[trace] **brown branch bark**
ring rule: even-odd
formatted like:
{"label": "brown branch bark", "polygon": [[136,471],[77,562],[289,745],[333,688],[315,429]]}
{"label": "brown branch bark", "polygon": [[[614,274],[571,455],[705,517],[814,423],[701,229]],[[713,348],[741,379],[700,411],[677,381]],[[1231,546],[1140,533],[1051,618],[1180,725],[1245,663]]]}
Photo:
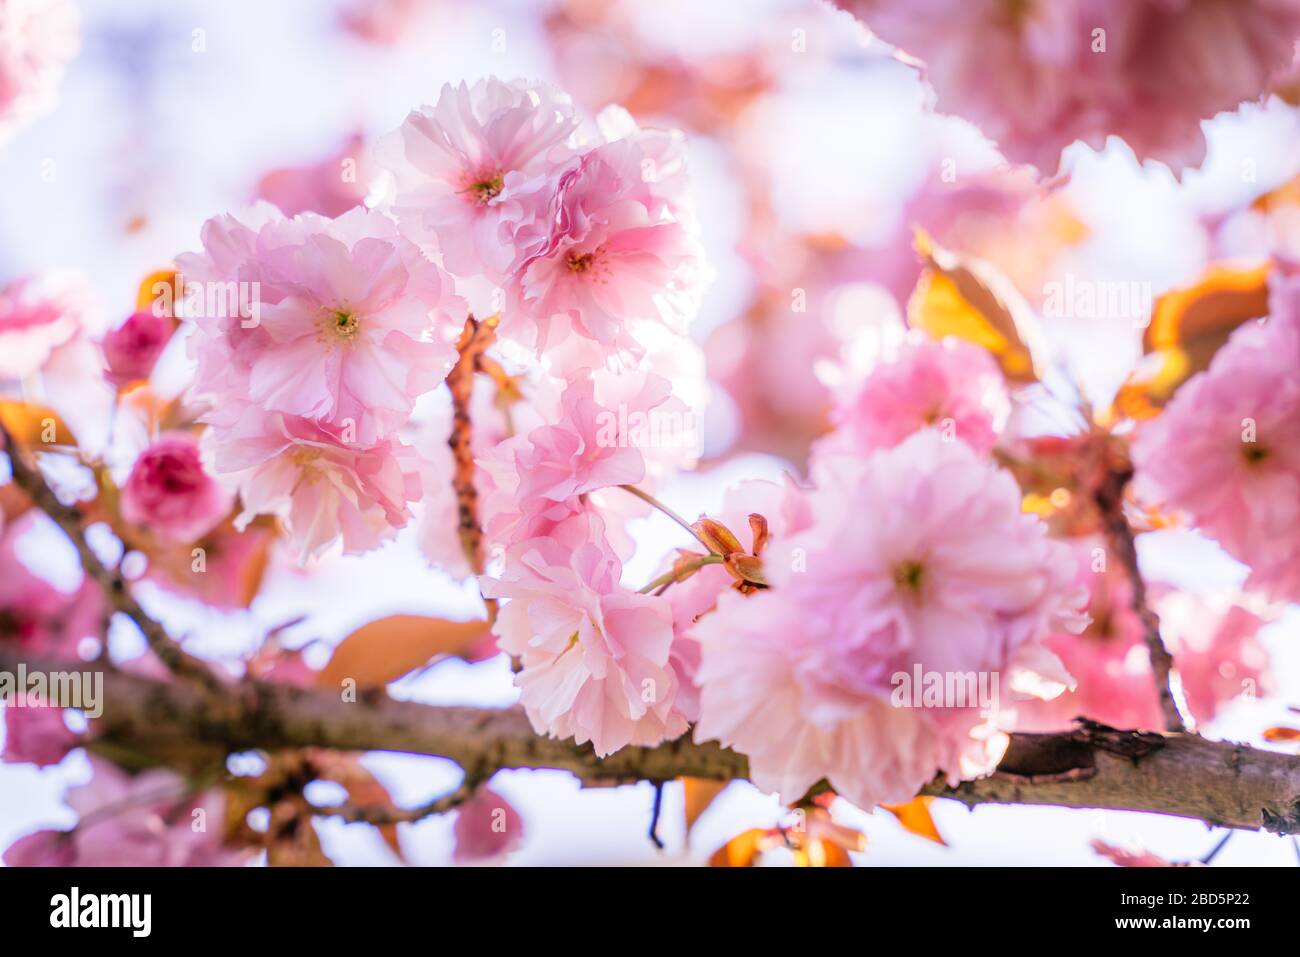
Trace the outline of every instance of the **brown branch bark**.
{"label": "brown branch bark", "polygon": [[219,682],[211,670],[200,660],[188,654],[167,633],[161,624],[146,612],[136,599],[119,570],[106,567],[89,545],[85,536],[83,513],[75,506],[67,505],[60,501],[37,468],[29,464],[19,446],[0,422],[0,449],[7,452],[15,485],[20,489],[63,530],[75,547],[85,572],[101,589],[110,608],[127,616],[137,625],[150,647],[167,668],[177,675],[194,679],[213,690],[219,688]]}
{"label": "brown branch bark", "polygon": [[448,442],[453,454],[454,466],[452,481],[457,500],[459,521],[458,531],[462,548],[474,572],[481,575],[484,570],[482,531],[478,516],[478,494],[474,483],[473,428],[470,409],[474,378],[483,354],[495,340],[496,316],[479,322],[471,316],[467,320],[457,346],[459,358],[446,380],[451,394],[453,405],[453,426]]}
{"label": "brown branch bark", "polygon": [[1151,608],[1147,597],[1145,580],[1139,568],[1134,535],[1123,509],[1124,490],[1132,476],[1132,470],[1111,470],[1095,495],[1108,544],[1123,565],[1132,587],[1132,608],[1142,621],[1144,639],[1152,669],[1161,712],[1167,731],[1176,732],[1186,729],[1172,692],[1171,677],[1174,662],[1161,637],[1159,618]]}
{"label": "brown branch bark", "polygon": [[[376,696],[350,703],[324,691],[245,681],[218,698],[183,682],[159,682],[110,670],[105,672],[104,711],[95,732],[106,740],[161,747],[199,741],[231,750],[320,747],[359,751],[382,750],[446,757],[461,765],[470,779],[484,780],[500,768],[550,768],[568,771],[589,784],[661,781],[682,777],[728,780],[748,777],[746,758],[715,743],[696,744],[685,737],[653,748],[628,747],[602,760],[589,747],[537,736],[521,711],[423,705]],[[1194,734],[1119,731],[1086,722],[1074,731],[1051,734],[1017,734],[995,774],[950,788],[938,781],[923,792],[969,804],[999,803],[1144,811],[1197,819],[1219,826],[1300,834],[1300,757],[1204,739]],[[16,650],[0,646],[0,669],[14,670],[20,660]],[[27,661],[28,670],[60,670],[94,666]]]}

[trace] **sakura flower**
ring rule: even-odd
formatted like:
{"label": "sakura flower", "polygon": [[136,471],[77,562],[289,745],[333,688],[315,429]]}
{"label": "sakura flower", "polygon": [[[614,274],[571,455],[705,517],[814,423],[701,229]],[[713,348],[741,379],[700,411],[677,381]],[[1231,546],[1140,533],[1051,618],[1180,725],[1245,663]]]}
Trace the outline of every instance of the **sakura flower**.
{"label": "sakura flower", "polygon": [[1174,657],[1180,683],[1188,708],[1198,724],[1202,725],[1213,719],[1225,704],[1238,696],[1257,697],[1270,690],[1269,659],[1257,636],[1267,620],[1236,596],[1224,594],[1203,595],[1160,588],[1165,593],[1155,602],[1163,633]]}
{"label": "sakura flower", "polygon": [[31,763],[41,768],[59,763],[69,751],[78,746],[80,736],[68,728],[64,720],[64,710],[29,699],[21,703],[7,702],[4,708],[5,738],[3,751],[0,755],[0,760],[11,763]]}
{"label": "sakura flower", "polygon": [[1136,868],[1202,866],[1200,861],[1175,863],[1150,851],[1138,848],[1129,848],[1113,845],[1100,839],[1094,839],[1090,845],[1094,852],[1119,867],[1138,867]]}
{"label": "sakura flower", "polygon": [[516,258],[515,235],[521,224],[544,212],[554,180],[573,153],[566,143],[578,124],[568,97],[545,85],[488,78],[472,85],[443,86],[437,104],[412,112],[398,130],[383,138],[376,148],[380,164],[392,171],[397,183],[392,210],[427,250],[439,252],[447,269],[461,278],[481,274],[500,281]]}
{"label": "sakura flower", "polygon": [[341,539],[344,553],[363,553],[391,537],[411,519],[410,503],[420,499],[420,463],[414,449],[389,436],[371,445],[348,443],[341,434],[304,418],[264,412],[255,406],[230,407],[210,436],[217,473],[230,473],[229,482],[237,488],[244,508],[235,525],[242,531],[257,514],[277,515],[287,522],[290,538],[302,558],[319,556],[332,544]]}
{"label": "sakura flower", "polygon": [[[505,441],[478,459],[488,478],[485,511],[491,516],[485,526],[492,537],[502,539],[543,533],[547,522],[557,522],[582,508],[581,499],[599,489],[642,482],[647,473],[647,457],[666,459],[692,458],[697,445],[691,411],[671,395],[671,384],[659,375],[631,372],[620,375],[582,369],[564,386],[554,424],[543,425]],[[512,532],[517,526],[528,531]]]}
{"label": "sakura flower", "polygon": [[82,329],[91,310],[89,289],[77,274],[62,272],[48,272],[13,280],[0,289],[0,378],[22,379],[41,369],[57,349],[72,341]]}
{"label": "sakura flower", "polygon": [[50,110],[57,103],[57,89],[67,64],[77,52],[80,44],[80,24],[76,6],[67,0],[8,0],[0,6],[0,142],[9,139],[16,130],[34,118]]}
{"label": "sakura flower", "polygon": [[982,348],[952,337],[937,342],[915,332],[865,373],[860,382],[846,387],[833,414],[836,430],[816,445],[816,455],[837,454],[863,455],[882,448],[889,448],[923,427],[934,426],[947,438],[962,441],[981,454],[991,451],[1011,409],[1004,379],[993,357]]}
{"label": "sakura flower", "polygon": [[1137,492],[1147,500],[1186,513],[1194,524],[1252,570],[1245,586],[1275,600],[1300,600],[1300,442],[1300,379],[1294,374],[1300,354],[1300,279],[1278,275],[1270,283],[1270,319],[1262,323],[1248,322],[1236,329],[1205,370],[1183,384],[1160,416],[1143,423],[1132,446]]}
{"label": "sakura flower", "polygon": [[[865,460],[835,459],[809,499],[814,517],[810,528],[773,545],[763,560],[772,588],[747,596],[728,591],[692,631],[704,650],[697,678],[702,693],[696,740],[716,739],[748,755],[754,783],[794,801],[825,776],[840,794],[863,807],[907,800],[940,771],[953,781],[992,769],[1006,744],[999,728],[1003,684],[1008,694],[1059,694],[1069,679],[1041,642],[1053,627],[1082,625],[1069,548],[1047,538],[1044,523],[1020,510],[1020,492],[1010,475],[979,459],[969,447],[926,429]],[[916,672],[966,681],[971,696],[932,705],[896,695]],[[966,677],[984,679],[989,694],[982,701]]]}
{"label": "sakura flower", "polygon": [[[91,756],[93,775],[89,783],[69,790],[65,800],[82,817],[82,824],[72,833],[61,838],[71,846],[70,864],[74,866],[237,866],[247,862],[253,852],[224,846],[225,799],[220,791],[210,790],[194,794],[188,782],[170,770],[152,769],[133,775],[102,759]],[[46,856],[54,851],[52,845],[46,844]]]}
{"label": "sakura flower", "polygon": [[120,389],[149,378],[158,360],[171,338],[176,326],[175,322],[170,316],[162,315],[152,309],[135,312],[121,325],[104,336],[102,347],[107,366],[106,379]]}
{"label": "sakura flower", "polygon": [[[433,388],[450,370],[456,356],[448,339],[464,319],[463,301],[454,296],[449,278],[397,232],[395,224],[380,213],[357,208],[332,221],[308,213],[289,221],[272,221],[258,232],[252,273],[269,287],[273,297],[262,305],[255,336],[246,344],[226,343],[234,369],[223,372],[223,382],[202,384],[221,397],[223,389],[237,393],[235,382],[246,382],[247,397],[273,411],[302,416],[355,432],[357,441],[367,445],[407,420],[419,395]],[[246,324],[212,326],[207,328],[231,341],[240,339]]]}
{"label": "sakura flower", "polygon": [[66,867],[73,863],[74,851],[69,833],[52,830],[41,830],[25,836],[17,840],[4,852],[3,859],[5,865],[9,867]]}
{"label": "sakura flower", "polygon": [[143,526],[164,540],[186,543],[194,541],[207,533],[228,514],[233,503],[232,498],[204,469],[200,456],[198,440],[188,433],[175,432],[164,435],[139,454],[121,491],[120,507],[122,516],[126,521]]}
{"label": "sakura flower", "polygon": [[[229,610],[248,607],[257,593],[269,563],[273,546],[278,537],[277,523],[274,518],[260,517],[238,530],[231,520],[222,521],[202,537],[175,550],[151,553],[145,577],[165,590],[198,600],[213,608]],[[202,549],[201,559],[195,556],[193,548]]]}
{"label": "sakura flower", "polygon": [[[1163,726],[1142,621],[1133,607],[1133,587],[1125,571],[1109,562],[1099,539],[1087,538],[1072,542],[1079,564],[1078,583],[1088,588],[1090,622],[1080,634],[1056,632],[1044,641],[1075,679],[1076,687],[1052,700],[1030,700],[1017,705],[1018,730],[1056,730],[1072,726],[1074,717],[1083,716],[1119,728],[1159,728]],[[1266,620],[1232,596],[1187,594],[1156,583],[1148,588],[1148,598],[1160,618],[1162,639],[1172,654],[1187,707],[1198,726],[1210,722],[1227,702],[1242,693],[1257,694],[1267,685],[1267,655],[1255,637]]]}
{"label": "sakura flower", "polygon": [[1176,171],[1201,163],[1206,149],[1199,122],[1266,93],[1274,76],[1289,65],[1300,24],[1300,9],[1288,0],[1062,0],[1016,4],[987,0],[970,3],[956,0],[839,0],[839,5],[860,16],[877,36],[924,61],[924,73],[936,92],[936,109],[962,116],[978,125],[1013,162],[1029,162],[1046,174],[1055,173],[1061,151],[1077,139],[1099,150],[1110,133],[1122,137],[1140,158],[1160,159]]}
{"label": "sakura flower", "polygon": [[455,863],[490,863],[501,860],[519,846],[523,839],[524,831],[522,818],[510,803],[490,788],[484,786],[477,789],[472,798],[458,808],[453,832],[454,842],[453,859]]}
{"label": "sakura flower", "polygon": [[642,138],[624,138],[593,148],[559,178],[551,202],[545,232],[513,271],[503,332],[541,350],[570,331],[605,346],[637,355],[644,351],[632,330],[637,323],[661,323],[681,332],[694,309],[703,270],[699,243],[661,194],[661,185],[645,178],[654,161]]}
{"label": "sakura flower", "polygon": [[1089,538],[1072,541],[1078,563],[1077,583],[1088,589],[1090,622],[1080,634],[1059,631],[1046,637],[1045,643],[1059,658],[1076,681],[1075,688],[1051,700],[1030,700],[1017,704],[1017,728],[1021,730],[1053,730],[1071,727],[1075,717],[1083,716],[1120,728],[1161,728],[1163,723],[1145,641],[1143,621],[1134,610],[1132,585],[1124,569],[1107,561],[1108,553],[1099,539]]}
{"label": "sakura flower", "polygon": [[666,600],[629,591],[620,585],[621,565],[604,539],[604,526],[598,515],[579,514],[556,525],[549,535],[520,542],[507,551],[501,580],[481,579],[484,596],[510,600],[503,605],[494,628],[501,651],[521,658],[522,670],[515,676],[522,704],[535,730],[559,738],[573,738],[579,744],[591,741],[597,754],[605,756],[629,744],[651,745],[684,732],[688,719],[677,709],[678,681],[669,662],[673,641],[672,614]]}
{"label": "sakura flower", "polygon": [[258,182],[256,189],[257,198],[273,203],[288,217],[304,212],[312,212],[328,217],[339,216],[363,202],[367,194],[371,171],[366,156],[364,138],[358,134],[347,138],[335,152],[317,162],[307,166],[275,169],[264,174]]}
{"label": "sakura flower", "polygon": [[101,638],[105,625],[105,611],[102,592],[87,578],[71,593],[60,590],[32,572],[19,556],[18,542],[39,522],[50,523],[48,519],[31,512],[5,526],[0,536],[0,642],[15,642],[20,650],[57,658],[76,659],[82,641]]}

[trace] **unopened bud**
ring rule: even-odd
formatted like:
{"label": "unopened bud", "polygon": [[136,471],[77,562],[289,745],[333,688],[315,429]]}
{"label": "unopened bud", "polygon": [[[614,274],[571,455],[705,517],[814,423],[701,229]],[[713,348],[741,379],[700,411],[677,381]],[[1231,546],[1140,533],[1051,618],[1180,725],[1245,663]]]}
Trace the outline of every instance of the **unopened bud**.
{"label": "unopened bud", "polygon": [[701,517],[692,527],[714,554],[725,556],[738,552],[744,552],[744,547],[730,530],[721,523],[707,517]]}
{"label": "unopened bud", "polygon": [[764,575],[761,560],[757,557],[738,552],[727,556],[724,564],[728,571],[739,580],[758,585],[766,585],[767,581]]}

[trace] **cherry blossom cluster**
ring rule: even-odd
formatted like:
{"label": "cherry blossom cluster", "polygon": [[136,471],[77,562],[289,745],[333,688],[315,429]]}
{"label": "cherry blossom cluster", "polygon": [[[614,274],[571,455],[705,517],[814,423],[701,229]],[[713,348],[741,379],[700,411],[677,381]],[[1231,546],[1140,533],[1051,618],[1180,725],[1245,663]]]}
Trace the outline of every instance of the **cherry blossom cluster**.
{"label": "cherry blossom cluster", "polygon": [[925,77],[934,89],[936,110],[960,115],[979,126],[1011,161],[1032,164],[1047,176],[1056,173],[1062,150],[1077,140],[1101,150],[1111,134],[1121,137],[1140,159],[1152,158],[1168,164],[1177,174],[1204,161],[1206,146],[1199,122],[1267,95],[1292,64],[1300,28],[1300,6],[1290,0],[1055,0],[1049,3],[1008,3],[1001,0],[834,0],[854,14],[878,37],[920,61]]}
{"label": "cherry blossom cluster", "polygon": [[67,64],[76,53],[80,44],[79,16],[75,4],[68,0],[6,0],[0,7],[0,143],[7,141],[18,129],[53,107],[57,100],[57,89]]}

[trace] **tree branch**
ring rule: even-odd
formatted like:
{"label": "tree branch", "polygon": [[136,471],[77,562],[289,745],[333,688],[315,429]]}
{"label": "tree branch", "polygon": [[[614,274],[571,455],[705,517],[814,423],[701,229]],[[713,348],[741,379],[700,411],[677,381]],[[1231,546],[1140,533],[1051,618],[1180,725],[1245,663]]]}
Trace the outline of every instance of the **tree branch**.
{"label": "tree branch", "polygon": [[[684,737],[653,748],[627,747],[602,760],[589,747],[537,736],[522,711],[431,706],[376,696],[350,703],[324,691],[245,680],[220,698],[179,682],[163,683],[107,669],[105,673],[104,714],[94,725],[100,738],[151,745],[205,742],[235,750],[319,747],[358,751],[381,750],[446,757],[461,765],[470,779],[484,780],[498,769],[549,768],[568,771],[589,785],[691,777],[728,781],[749,776],[746,757],[713,743],[697,744]],[[1144,811],[1197,819],[1219,826],[1300,834],[1300,757],[1208,740],[1186,733],[1127,732],[1084,721],[1077,730],[1051,734],[1017,734],[995,774],[950,788],[937,781],[922,792],[970,804],[1000,803]],[[28,670],[63,670],[94,665],[27,661]],[[0,669],[14,670],[20,660],[16,650],[0,646]]]}
{"label": "tree branch", "polygon": [[1161,639],[1159,618],[1151,608],[1147,597],[1145,581],[1139,568],[1134,535],[1123,508],[1124,491],[1133,474],[1130,468],[1122,471],[1111,470],[1095,495],[1108,544],[1123,565],[1132,587],[1132,608],[1143,624],[1143,631],[1166,731],[1177,732],[1186,729],[1172,692],[1171,677],[1174,660]]}
{"label": "tree branch", "polygon": [[211,690],[217,690],[220,686],[216,677],[206,664],[186,652],[167,633],[161,624],[144,610],[132,593],[120,570],[106,567],[86,541],[84,529],[84,516],[78,508],[61,502],[37,468],[26,461],[19,445],[0,422],[0,448],[8,454],[14,483],[20,489],[63,530],[75,547],[85,572],[100,588],[109,607],[134,621],[152,650],[168,669],[179,676],[195,679]]}

